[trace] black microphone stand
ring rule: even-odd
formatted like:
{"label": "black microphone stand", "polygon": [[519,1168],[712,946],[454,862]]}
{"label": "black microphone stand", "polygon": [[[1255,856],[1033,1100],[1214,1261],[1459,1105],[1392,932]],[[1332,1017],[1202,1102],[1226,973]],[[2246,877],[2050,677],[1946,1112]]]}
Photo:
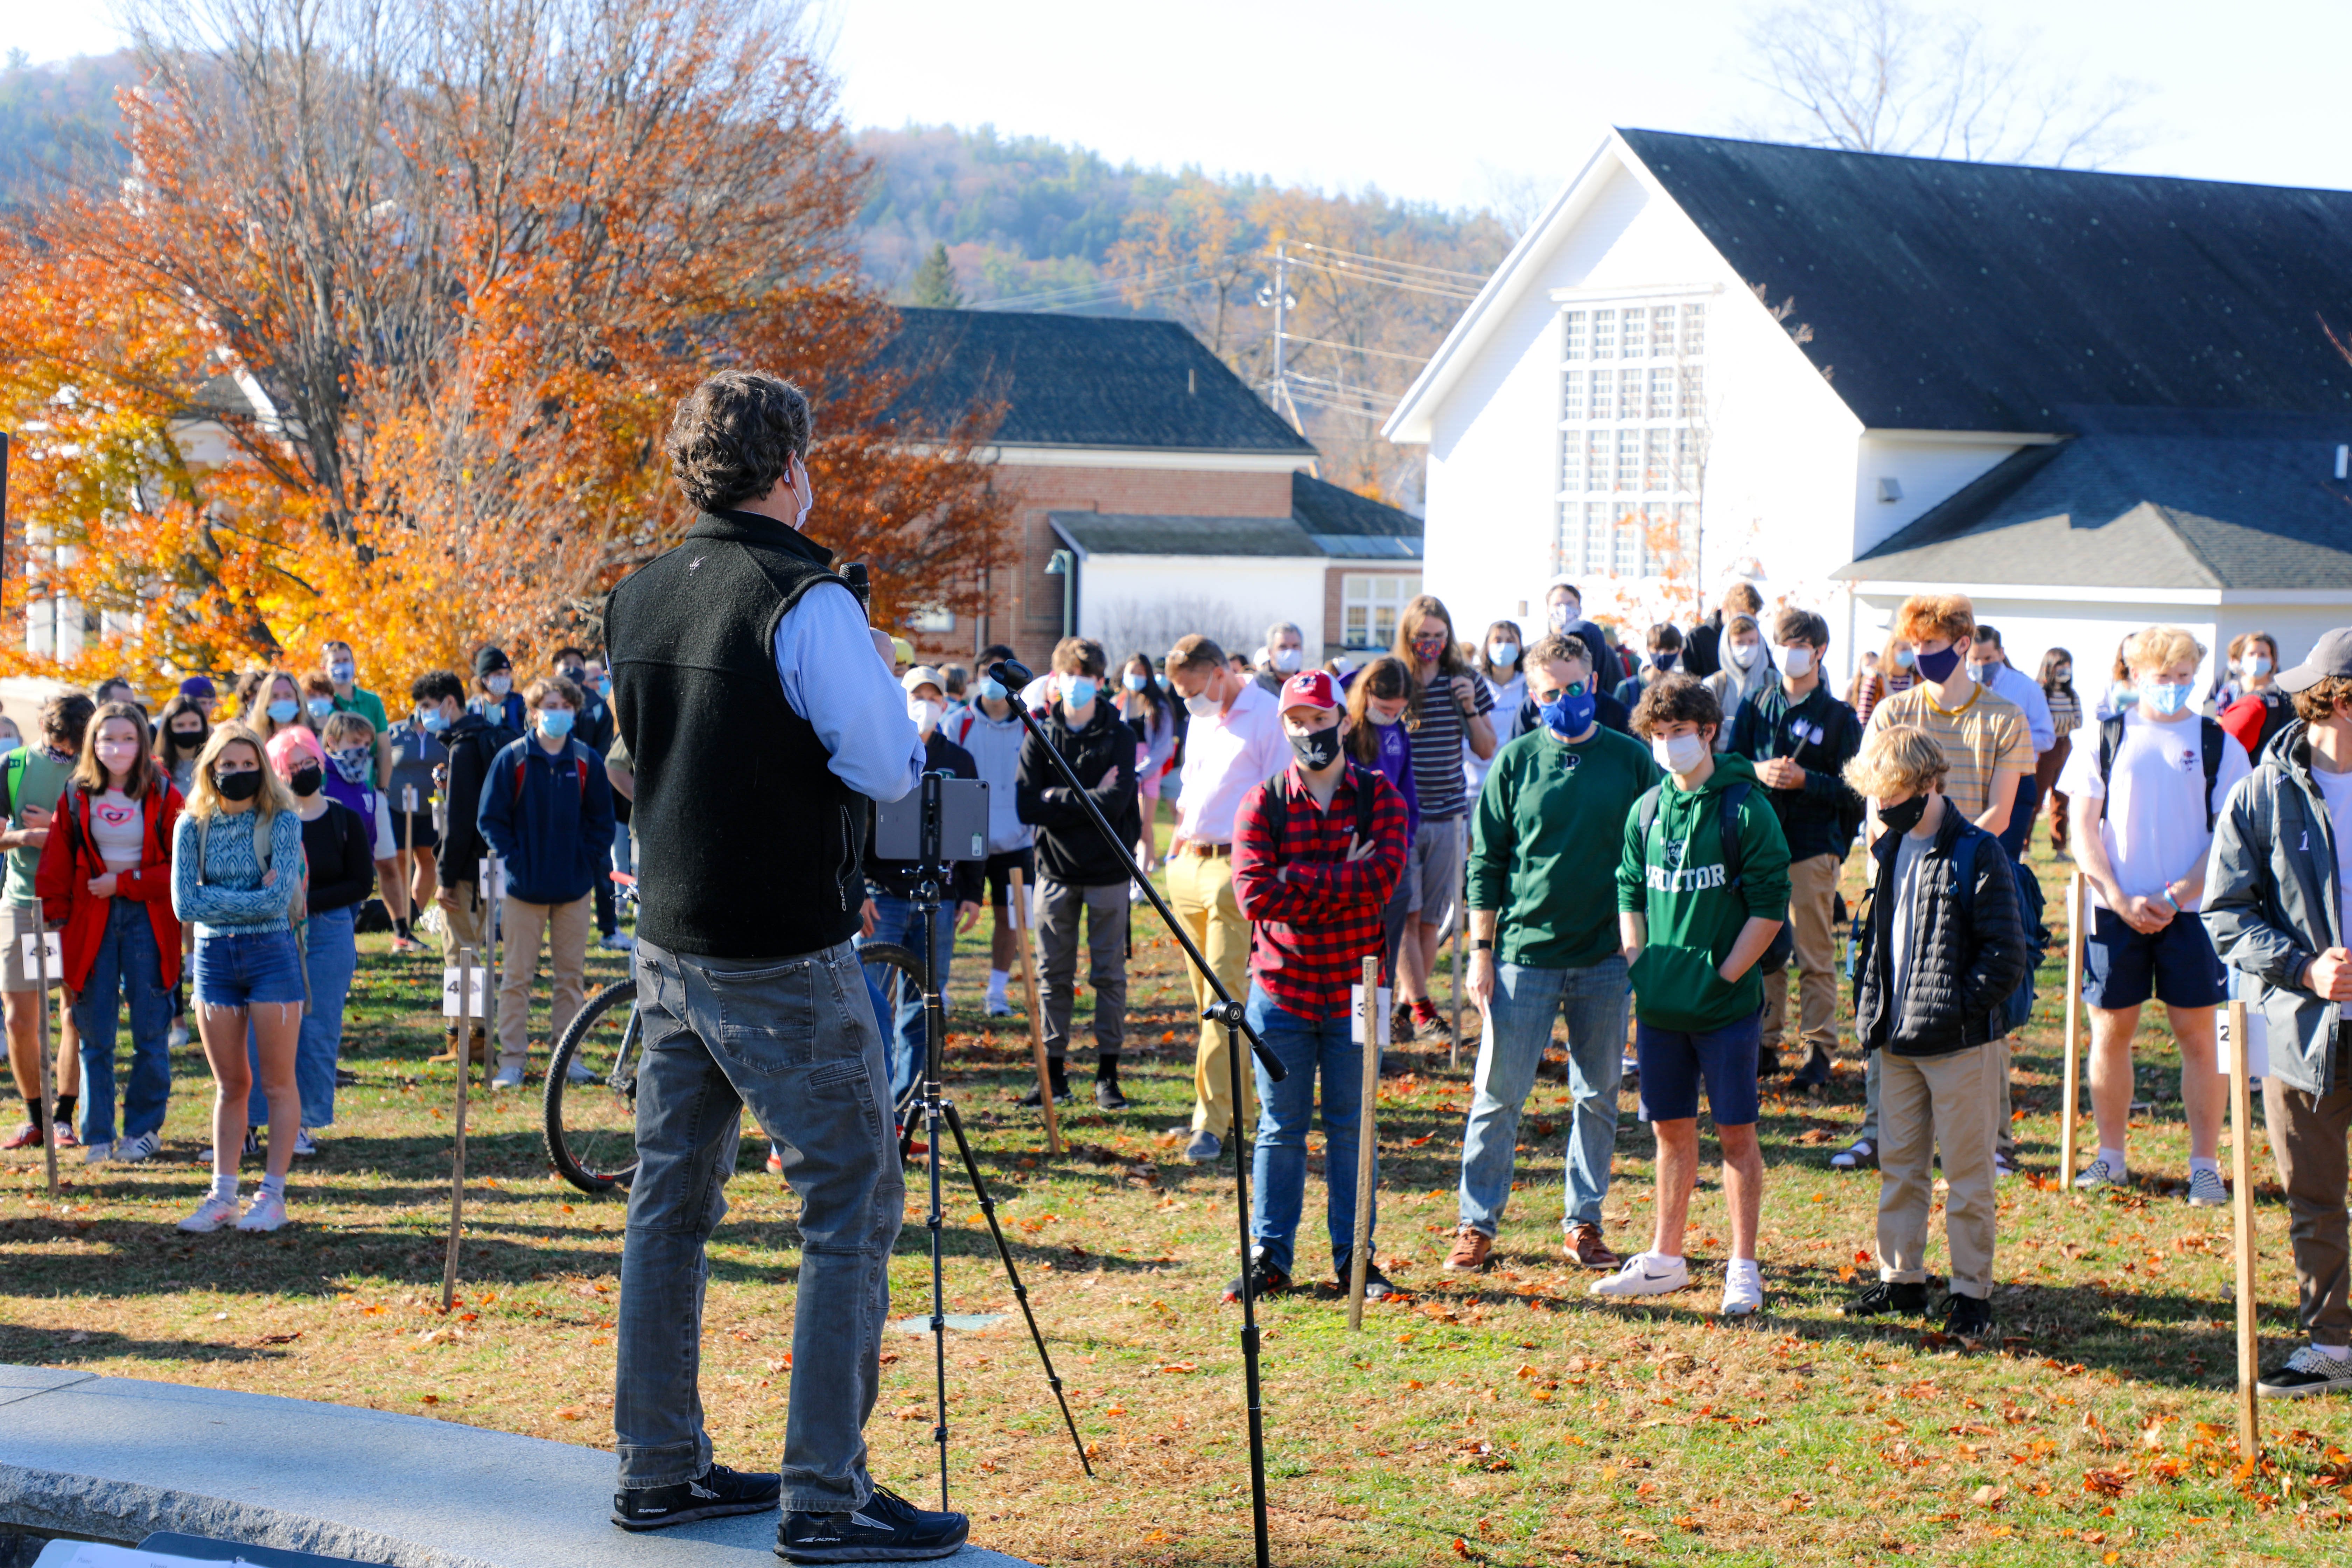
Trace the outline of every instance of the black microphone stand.
{"label": "black microphone stand", "polygon": [[1241,1256],[1242,1346],[1245,1382],[1256,1568],[1270,1568],[1258,1330],[1255,1323],[1251,1250],[1251,1212],[1248,1191],[1251,1152],[1244,1127],[1244,1095],[1240,1042],[1244,1038],[1271,1081],[1283,1081],[1287,1069],[1246,1024],[1244,1005],[1226,990],[1191,936],[1077,777],[1019,697],[1034,675],[1015,660],[994,663],[986,673],[1004,689],[1008,700],[1094,826],[1154,907],[1218,1000],[1203,1010],[1203,1020],[1225,1028],[1232,1095],[1236,1172],[1235,1198]]}

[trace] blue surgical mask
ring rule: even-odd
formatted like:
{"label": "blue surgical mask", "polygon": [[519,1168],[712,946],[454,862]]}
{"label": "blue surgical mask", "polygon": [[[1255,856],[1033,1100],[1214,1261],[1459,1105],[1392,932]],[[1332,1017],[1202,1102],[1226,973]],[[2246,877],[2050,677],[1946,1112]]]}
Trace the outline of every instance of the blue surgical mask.
{"label": "blue surgical mask", "polygon": [[1580,681],[1562,688],[1550,701],[1542,705],[1539,713],[1546,727],[1565,737],[1580,736],[1593,723],[1597,705],[1595,697]]}
{"label": "blue surgical mask", "polygon": [[2189,683],[2168,683],[2157,682],[2146,689],[2146,700],[2160,714],[2168,716],[2179,713],[2186,708],[2193,686]]}
{"label": "blue surgical mask", "polygon": [[1139,672],[1128,671],[1123,678],[1123,684],[1128,691],[1139,693],[1146,689],[1149,683],[1147,677]]}
{"label": "blue surgical mask", "polygon": [[1066,676],[1062,681],[1066,708],[1080,709],[1093,703],[1099,690],[1099,683],[1093,679],[1077,676]]}
{"label": "blue surgical mask", "polygon": [[350,685],[355,680],[355,666],[346,663],[339,663],[330,667],[328,672],[330,679],[339,685]]}
{"label": "blue surgical mask", "polygon": [[267,708],[268,716],[274,723],[285,724],[293,722],[301,710],[295,700],[280,699],[270,702]]}
{"label": "blue surgical mask", "polygon": [[978,689],[980,698],[992,701],[1004,701],[1009,695],[1006,688],[992,677],[982,679]]}
{"label": "blue surgical mask", "polygon": [[1520,651],[1518,643],[1499,639],[1490,643],[1488,649],[1489,659],[1496,668],[1508,669],[1517,665]]}
{"label": "blue surgical mask", "polygon": [[600,697],[610,699],[612,684],[609,675],[599,675],[593,683]]}
{"label": "blue surgical mask", "polygon": [[1913,649],[1906,647],[1896,651],[1894,661],[1899,668],[1909,669],[1915,667],[1916,656]]}
{"label": "blue surgical mask", "polygon": [[569,710],[543,710],[538,715],[539,726],[543,733],[553,738],[566,737],[572,730],[575,715]]}
{"label": "blue surgical mask", "polygon": [[334,712],[333,700],[330,698],[315,697],[306,700],[307,710],[314,721],[323,721]]}
{"label": "blue surgical mask", "polygon": [[21,743],[18,738],[13,736],[0,735],[0,755],[4,755],[17,749]]}
{"label": "blue surgical mask", "polygon": [[419,727],[428,733],[437,733],[446,731],[451,723],[446,713],[437,708],[419,709],[416,712],[416,721]]}

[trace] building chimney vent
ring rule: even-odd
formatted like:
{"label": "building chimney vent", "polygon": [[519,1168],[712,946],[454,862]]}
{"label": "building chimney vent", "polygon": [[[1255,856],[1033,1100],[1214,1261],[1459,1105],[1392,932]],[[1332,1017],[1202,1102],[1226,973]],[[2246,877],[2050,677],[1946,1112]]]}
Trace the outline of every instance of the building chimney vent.
{"label": "building chimney vent", "polygon": [[1881,477],[1876,481],[1877,500],[1884,504],[1900,501],[1904,494],[1900,479],[1893,477]]}

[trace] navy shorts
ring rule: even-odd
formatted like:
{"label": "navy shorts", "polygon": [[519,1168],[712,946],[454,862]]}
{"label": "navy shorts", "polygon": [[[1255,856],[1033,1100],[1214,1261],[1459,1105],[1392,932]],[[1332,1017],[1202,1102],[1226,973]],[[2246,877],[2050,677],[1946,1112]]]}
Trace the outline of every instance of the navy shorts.
{"label": "navy shorts", "polygon": [[2137,1006],[2153,997],[2172,1007],[2216,1006],[2227,999],[2227,975],[2202,921],[2195,912],[2183,910],[2160,931],[2150,934],[2137,931],[2113,911],[2103,907],[2093,910],[2093,925],[2084,943],[2084,1000],[2091,1006],[2110,1011]]}
{"label": "navy shorts", "polygon": [[1009,900],[1009,872],[1016,867],[1022,872],[1024,889],[1034,890],[1036,884],[1034,845],[1016,850],[989,855],[985,864],[984,872],[989,890],[989,900],[992,909],[1003,909]]}
{"label": "navy shorts", "polygon": [[1717,1127],[1752,1125],[1759,1119],[1757,1077],[1761,1040],[1761,1013],[1723,1028],[1703,1034],[1662,1028],[1637,1020],[1635,1047],[1640,1068],[1638,1100],[1640,1119],[1649,1121],[1692,1119],[1697,1116],[1702,1082],[1710,1116]]}
{"label": "navy shorts", "polygon": [[194,951],[195,999],[199,1005],[240,1008],[254,1005],[302,1004],[306,998],[303,963],[291,930],[200,934]]}

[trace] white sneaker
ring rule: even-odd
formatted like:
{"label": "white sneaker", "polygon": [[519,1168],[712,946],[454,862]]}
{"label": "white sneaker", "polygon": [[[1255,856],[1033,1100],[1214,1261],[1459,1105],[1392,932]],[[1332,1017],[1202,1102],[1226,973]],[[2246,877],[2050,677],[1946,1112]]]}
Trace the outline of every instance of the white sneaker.
{"label": "white sneaker", "polygon": [[208,1194],[194,1213],[178,1222],[177,1228],[183,1232],[196,1234],[211,1233],[238,1217],[236,1200]]}
{"label": "white sneaker", "polygon": [[1763,1288],[1759,1265],[1753,1260],[1734,1259],[1727,1267],[1721,1311],[1725,1317],[1739,1317],[1753,1314],[1760,1309],[1763,1301]]}
{"label": "white sneaker", "polygon": [[566,1072],[567,1082],[575,1086],[594,1083],[597,1077],[575,1053],[568,1063]]}
{"label": "white sneaker", "polygon": [[243,1217],[236,1222],[236,1229],[242,1232],[257,1233],[275,1231],[288,1221],[284,1197],[266,1192],[257,1193]]}
{"label": "white sneaker", "polygon": [[174,1051],[183,1049],[188,1045],[190,1038],[189,1030],[184,1023],[174,1022],[167,1031],[167,1049]]}
{"label": "white sneaker", "polygon": [[2086,1190],[2106,1185],[2125,1186],[2129,1184],[2130,1179],[2125,1168],[2110,1164],[2104,1157],[2100,1155],[2080,1173],[2074,1181],[2074,1188]]}
{"label": "white sneaker", "polygon": [[1874,1162],[1876,1155],[1875,1144],[1868,1139],[1858,1139],[1848,1148],[1832,1155],[1829,1163],[1832,1169],[1841,1171],[1853,1171]]}
{"label": "white sneaker", "polygon": [[490,1079],[489,1088],[493,1090],[499,1090],[518,1089],[522,1085],[522,1071],[520,1068],[500,1067]]}
{"label": "white sneaker", "polygon": [[1589,1288],[1591,1295],[1611,1298],[1647,1297],[1675,1292],[1686,1289],[1690,1283],[1685,1261],[1664,1267],[1647,1251],[1632,1256],[1618,1271],[1595,1282]]}
{"label": "white sneaker", "polygon": [[110,1141],[83,1144],[83,1159],[86,1165],[93,1165],[103,1163],[112,1157],[114,1143]]}
{"label": "white sneaker", "polygon": [[160,1133],[152,1131],[120,1142],[114,1147],[113,1158],[120,1162],[133,1163],[147,1160],[159,1152],[161,1145]]}
{"label": "white sneaker", "polygon": [[634,937],[629,933],[617,931],[601,938],[599,945],[603,950],[615,952],[630,952],[634,950]]}
{"label": "white sneaker", "polygon": [[1013,1011],[1009,999],[1003,996],[992,995],[986,1001],[986,1016],[992,1017],[1010,1016]]}
{"label": "white sneaker", "polygon": [[298,1128],[298,1133],[293,1153],[298,1157],[313,1156],[319,1152],[320,1147],[308,1127]]}
{"label": "white sneaker", "polygon": [[2192,1206],[2228,1206],[2231,1194],[2218,1170],[2192,1169],[2186,1201]]}

